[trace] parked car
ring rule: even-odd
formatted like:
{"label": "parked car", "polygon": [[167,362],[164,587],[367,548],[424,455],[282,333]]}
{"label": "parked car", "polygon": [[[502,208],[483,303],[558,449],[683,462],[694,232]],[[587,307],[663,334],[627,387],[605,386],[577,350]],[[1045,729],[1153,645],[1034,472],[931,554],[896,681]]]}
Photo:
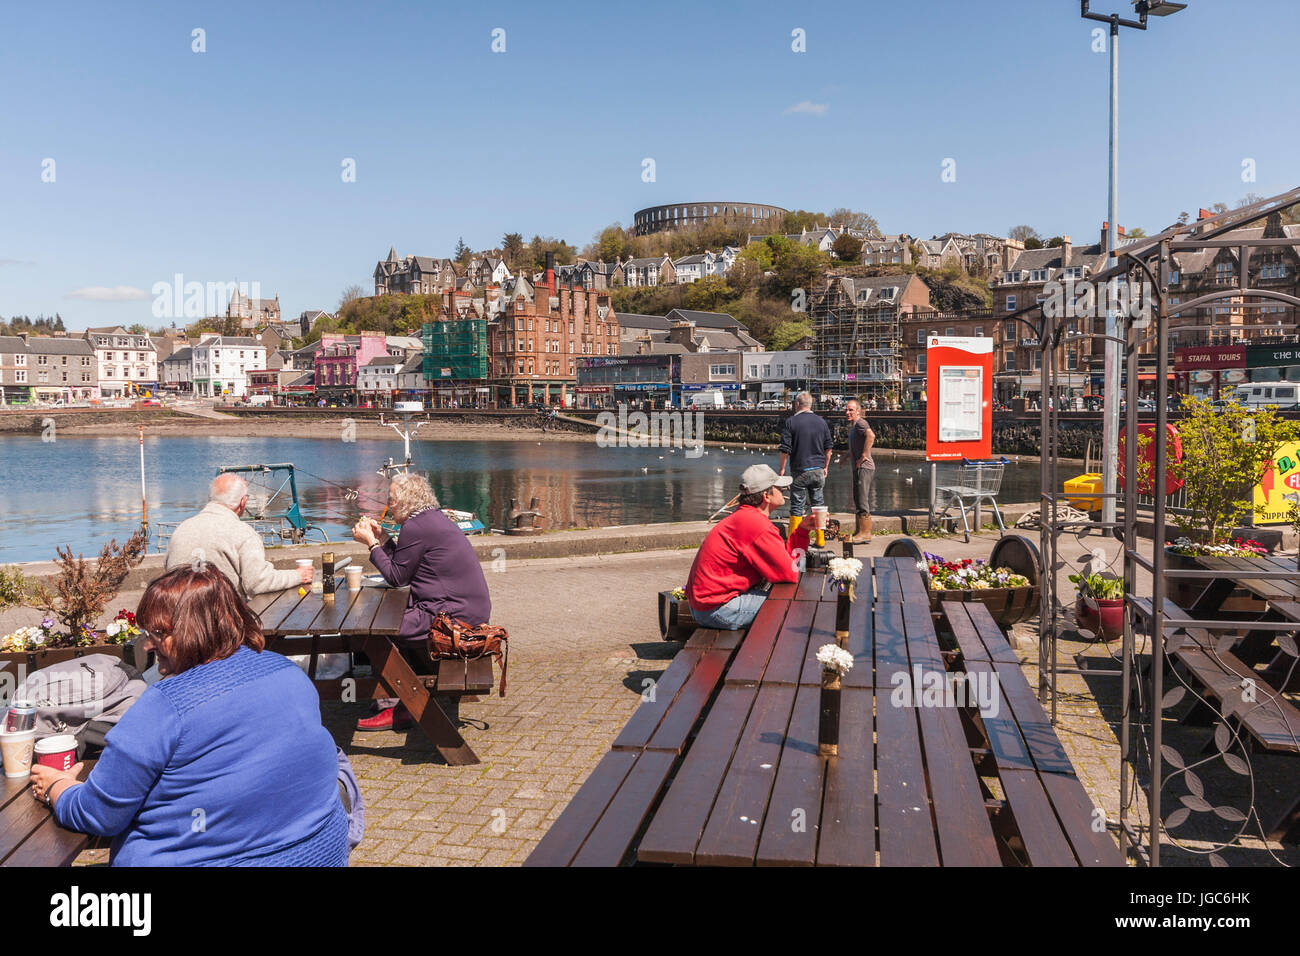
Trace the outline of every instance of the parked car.
{"label": "parked car", "polygon": [[786,409],[786,402],[779,400],[769,399],[758,402],[757,407],[758,410],[774,411],[780,411]]}

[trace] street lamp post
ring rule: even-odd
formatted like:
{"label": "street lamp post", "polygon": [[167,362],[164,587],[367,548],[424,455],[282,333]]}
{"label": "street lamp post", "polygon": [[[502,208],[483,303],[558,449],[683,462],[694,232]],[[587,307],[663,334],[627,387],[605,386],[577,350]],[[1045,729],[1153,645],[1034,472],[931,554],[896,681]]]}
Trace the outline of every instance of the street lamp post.
{"label": "street lamp post", "polygon": [[[1118,174],[1118,40],[1120,26],[1145,30],[1148,16],[1168,16],[1184,8],[1187,4],[1160,0],[1132,0],[1138,20],[1123,19],[1117,14],[1104,15],[1090,12],[1090,0],[1080,0],[1082,18],[1108,24],[1110,35],[1110,109],[1107,244],[1107,268],[1111,269],[1117,264],[1116,241],[1118,234],[1117,186]],[[1105,335],[1103,399],[1103,482],[1102,521],[1114,523],[1116,513],[1116,477],[1118,469],[1117,453],[1119,424],[1119,383],[1121,363],[1121,339],[1120,318],[1111,306],[1115,297],[1108,296]],[[1129,390],[1133,392],[1135,383],[1129,382]]]}

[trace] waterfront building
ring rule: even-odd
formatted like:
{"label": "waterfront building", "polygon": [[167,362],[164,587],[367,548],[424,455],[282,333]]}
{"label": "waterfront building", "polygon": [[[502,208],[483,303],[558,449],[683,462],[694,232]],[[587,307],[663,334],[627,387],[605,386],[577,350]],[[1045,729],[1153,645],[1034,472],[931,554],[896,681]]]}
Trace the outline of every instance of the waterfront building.
{"label": "waterfront building", "polygon": [[405,357],[396,357],[386,354],[373,358],[368,364],[358,367],[357,389],[357,404],[371,404],[378,407],[391,407],[394,394],[398,388],[398,375],[400,370],[406,363]]}
{"label": "waterfront building", "polygon": [[569,404],[577,379],[576,360],[583,356],[611,356],[619,354],[619,322],[608,295],[597,290],[562,286],[556,282],[553,254],[548,254],[542,281],[534,284],[519,276],[503,293],[498,316],[488,330],[488,386],[492,401],[513,406],[540,401],[550,404]]}
{"label": "waterfront building", "polygon": [[194,394],[199,397],[243,397],[249,393],[249,372],[266,368],[267,349],[252,337],[242,336],[223,336],[207,332],[191,350],[191,376]]}
{"label": "waterfront building", "polygon": [[671,285],[676,282],[676,273],[674,264],[672,259],[665,255],[661,257],[629,258],[622,263],[624,284],[628,287]]}
{"label": "waterfront building", "polygon": [[15,336],[0,336],[0,405],[24,405],[33,402],[71,402],[95,399],[99,397],[94,350],[85,339],[62,336],[37,336],[21,333]]}
{"label": "waterfront building", "polygon": [[376,358],[389,356],[385,335],[380,332],[362,332],[357,337],[331,333],[322,336],[314,356],[315,390],[317,395],[330,401],[350,404],[355,401],[359,369]]}
{"label": "waterfront building", "polygon": [[622,403],[637,406],[647,401],[670,402],[674,392],[674,383],[679,382],[679,368],[676,356],[669,354],[631,355],[579,357],[577,361],[577,406],[581,408],[602,408]]}
{"label": "waterfront building", "polygon": [[585,289],[607,289],[625,285],[624,270],[622,263],[617,261],[610,263],[599,260],[594,261],[579,259],[572,264],[556,266],[556,278],[560,285],[579,286]]}
{"label": "waterfront building", "polygon": [[675,358],[679,365],[680,391],[680,405],[684,408],[705,397],[705,393],[721,393],[725,405],[732,405],[742,397],[744,365],[748,353],[740,351],[702,351],[683,353]]}
{"label": "waterfront building", "polygon": [[815,364],[812,350],[785,350],[742,353],[742,380],[743,386],[740,397],[754,403],[766,399],[789,400],[795,393],[809,388],[813,378]]}
{"label": "waterfront building", "polygon": [[121,398],[155,390],[158,386],[158,364],[156,348],[148,335],[131,333],[121,326],[87,329],[83,336],[95,352],[96,375],[100,398]]}
{"label": "waterfront building", "polygon": [[191,393],[193,389],[192,371],[193,367],[193,347],[183,346],[172,353],[160,363],[160,385],[165,391],[179,393]]}
{"label": "waterfront building", "polygon": [[394,401],[419,401],[427,407],[430,403],[430,386],[424,375],[424,360],[422,354],[416,354],[408,358],[397,373],[397,389],[393,397]]}
{"label": "waterfront building", "polygon": [[652,316],[636,314],[624,314],[619,317],[620,336],[619,354],[647,354],[655,352],[707,351],[711,349],[732,349],[744,351],[762,351],[763,345],[750,335],[747,327],[729,314],[680,309],[674,309],[666,316]]}

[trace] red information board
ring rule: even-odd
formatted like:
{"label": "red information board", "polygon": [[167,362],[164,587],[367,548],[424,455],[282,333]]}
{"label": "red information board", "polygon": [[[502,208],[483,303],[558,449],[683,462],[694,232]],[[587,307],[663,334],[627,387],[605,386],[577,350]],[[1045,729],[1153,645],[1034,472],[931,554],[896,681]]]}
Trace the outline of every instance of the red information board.
{"label": "red information board", "polygon": [[987,459],[992,457],[992,419],[993,343],[990,337],[929,336],[927,340],[927,459],[931,461],[970,459]]}

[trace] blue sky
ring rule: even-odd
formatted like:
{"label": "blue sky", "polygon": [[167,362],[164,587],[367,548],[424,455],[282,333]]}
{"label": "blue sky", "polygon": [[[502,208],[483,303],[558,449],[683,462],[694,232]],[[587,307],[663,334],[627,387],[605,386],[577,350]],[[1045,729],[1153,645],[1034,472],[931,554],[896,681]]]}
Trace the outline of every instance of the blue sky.
{"label": "blue sky", "polygon": [[[476,248],[497,244],[506,231],[559,236],[580,247],[610,221],[630,222],[635,209],[667,201],[746,200],[814,210],[845,206],[871,212],[888,232],[1004,231],[1021,222],[1093,242],[1106,209],[1107,54],[1092,51],[1091,29],[1073,0],[751,3],[394,3],[29,4],[8,9],[0,39],[0,316],[60,312],[71,328],[140,321],[153,325],[151,288],[159,281],[255,281],[292,316],[307,308],[334,309],[342,288],[355,282],[370,292],[373,265],[394,244],[400,254],[448,255],[459,235]],[[1300,6],[1292,0],[1191,0],[1187,10],[1121,36],[1120,222],[1154,231],[1200,205],[1278,192],[1300,183],[1300,124],[1295,123],[1292,84],[1277,82],[1294,63]],[[109,301],[92,289],[143,289],[145,298]],[[1132,11],[1127,0],[1098,0],[1096,9]],[[791,51],[794,29],[806,31],[806,53]],[[206,53],[191,50],[193,29],[205,30]],[[505,29],[505,53],[491,50],[493,29]],[[940,180],[946,158],[956,160],[956,182]],[[656,181],[642,182],[642,160],[655,160]],[[341,163],[356,162],[356,182],[342,182]],[[1256,182],[1242,182],[1242,160],[1253,159]],[[54,182],[41,181],[44,160],[54,159]]]}

